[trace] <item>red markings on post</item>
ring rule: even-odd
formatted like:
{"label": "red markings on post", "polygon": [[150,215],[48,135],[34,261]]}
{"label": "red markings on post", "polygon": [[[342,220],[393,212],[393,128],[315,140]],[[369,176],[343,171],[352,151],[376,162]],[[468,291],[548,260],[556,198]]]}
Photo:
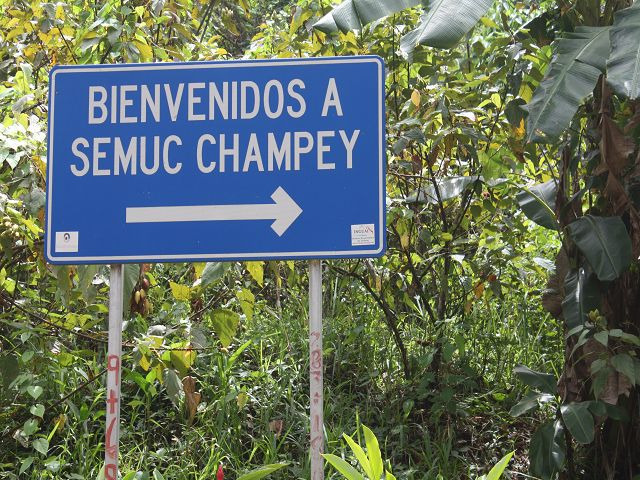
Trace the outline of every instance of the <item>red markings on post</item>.
{"label": "red markings on post", "polygon": [[115,355],[109,355],[108,358],[107,362],[107,366],[108,372],[115,372],[115,385],[117,386],[118,385],[120,365],[120,360],[119,356]]}
{"label": "red markings on post", "polygon": [[117,480],[117,468],[115,464],[106,464],[105,467],[105,480]]}

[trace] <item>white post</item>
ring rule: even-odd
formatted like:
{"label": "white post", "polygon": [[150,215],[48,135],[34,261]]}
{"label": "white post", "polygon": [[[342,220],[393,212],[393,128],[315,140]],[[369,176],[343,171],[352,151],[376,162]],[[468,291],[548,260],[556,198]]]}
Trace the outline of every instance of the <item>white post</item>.
{"label": "white post", "polygon": [[320,260],[310,260],[309,265],[309,327],[310,349],[310,452],[311,470],[311,480],[324,480],[323,458],[321,456],[323,450],[323,357],[322,334],[322,266]]}
{"label": "white post", "polygon": [[107,369],[107,395],[105,449],[105,467],[104,474],[105,480],[117,480],[118,464],[118,455],[120,432],[120,406],[121,374],[121,351],[123,304],[123,264],[111,265],[110,274],[109,319]]}

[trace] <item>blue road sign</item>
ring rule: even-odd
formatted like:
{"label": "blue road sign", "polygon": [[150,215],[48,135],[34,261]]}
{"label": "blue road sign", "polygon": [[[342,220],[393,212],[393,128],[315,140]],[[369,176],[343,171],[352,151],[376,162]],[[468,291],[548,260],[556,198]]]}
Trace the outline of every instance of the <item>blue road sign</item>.
{"label": "blue road sign", "polygon": [[384,64],[377,56],[356,57],[128,65],[64,66],[54,68],[50,75],[47,216],[45,247],[47,260],[52,263],[101,263],[354,257],[382,256],[385,244]]}

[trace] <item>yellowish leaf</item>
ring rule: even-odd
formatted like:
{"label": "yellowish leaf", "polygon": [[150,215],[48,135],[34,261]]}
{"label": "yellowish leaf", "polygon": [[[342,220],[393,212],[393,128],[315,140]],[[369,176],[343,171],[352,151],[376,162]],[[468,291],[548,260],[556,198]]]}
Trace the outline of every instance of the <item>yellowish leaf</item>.
{"label": "yellowish leaf", "polygon": [[206,263],[204,262],[198,262],[193,264],[195,277],[197,279],[201,277],[203,272],[206,265]]}
{"label": "yellowish leaf", "polygon": [[144,61],[151,61],[153,58],[153,52],[152,48],[148,45],[140,41],[136,40],[132,41],[138,49],[140,53],[141,59]]}
{"label": "yellowish leaf", "polygon": [[149,371],[151,364],[149,360],[146,356],[147,355],[142,355],[139,363],[143,370],[145,371]]}
{"label": "yellowish leaf", "polygon": [[414,89],[411,95],[411,100],[413,104],[417,107],[421,106],[420,105],[421,99],[421,95],[418,90]]}
{"label": "yellowish leaf", "polygon": [[514,134],[517,139],[521,139],[524,137],[525,133],[525,126],[524,119],[521,119],[519,124],[518,127],[514,127],[513,130]]}
{"label": "yellowish leaf", "polygon": [[243,289],[238,291],[236,295],[240,303],[241,308],[247,319],[249,321],[251,320],[253,315],[255,302],[255,297],[251,291],[247,289]]}
{"label": "yellowish leaf", "polygon": [[248,400],[248,394],[245,392],[239,392],[237,396],[236,400],[238,407],[239,411],[240,410],[247,404]]}
{"label": "yellowish leaf", "polygon": [[265,283],[263,282],[264,268],[264,261],[250,261],[246,263],[246,267],[252,278],[261,286]]}
{"label": "yellowish leaf", "polygon": [[188,301],[190,298],[190,294],[191,292],[189,286],[179,284],[174,282],[170,282],[170,287],[173,295],[176,300]]}

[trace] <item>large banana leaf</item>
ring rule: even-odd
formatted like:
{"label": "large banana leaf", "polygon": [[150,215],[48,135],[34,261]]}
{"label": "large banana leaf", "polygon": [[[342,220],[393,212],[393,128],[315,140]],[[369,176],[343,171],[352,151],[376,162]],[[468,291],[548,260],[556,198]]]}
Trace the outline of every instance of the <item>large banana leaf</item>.
{"label": "large banana leaf", "polygon": [[640,97],[640,2],[636,1],[632,7],[617,12],[611,32],[611,53],[607,65],[607,73],[608,81],[616,93],[634,99]]}
{"label": "large banana leaf", "polygon": [[614,281],[630,265],[632,257],[631,241],[625,226],[620,217],[601,217],[586,215],[569,224],[568,228],[572,238],[595,272],[600,281]]}
{"label": "large banana leaf", "polygon": [[556,182],[552,179],[542,184],[535,185],[528,189],[524,189],[515,196],[524,214],[531,220],[539,225],[549,229],[558,230],[558,225],[554,212],[557,189]]}
{"label": "large banana leaf", "polygon": [[590,311],[600,309],[601,303],[600,292],[602,288],[600,283],[590,268],[582,268],[572,270],[568,273],[564,283],[565,297],[562,303],[562,310],[564,318],[568,331],[579,325],[584,324]]}
{"label": "large banana leaf", "polygon": [[420,5],[420,0],[346,0],[333,9],[312,26],[322,32],[329,33],[335,32],[338,30],[345,32],[352,30],[360,30],[365,25],[378,19],[412,6]]}
{"label": "large banana leaf", "polygon": [[564,429],[560,420],[550,420],[537,429],[531,440],[529,457],[530,461],[530,469],[532,474],[544,480],[549,480],[553,477],[555,473],[561,470],[564,463],[566,448],[564,438]]}
{"label": "large banana leaf", "polygon": [[552,63],[528,105],[524,107],[529,113],[527,120],[528,140],[536,142],[552,141],[558,138],[569,124],[582,101],[592,92],[600,75],[605,69],[610,47],[609,38],[609,27],[579,27],[575,32],[554,42],[556,54]]}
{"label": "large banana leaf", "polygon": [[492,4],[494,0],[423,0],[425,12],[421,17],[421,22],[418,27],[401,38],[400,49],[405,56],[410,56],[417,45],[425,45],[438,48],[450,48],[456,45],[461,38],[472,29],[479,20],[487,11]]}

